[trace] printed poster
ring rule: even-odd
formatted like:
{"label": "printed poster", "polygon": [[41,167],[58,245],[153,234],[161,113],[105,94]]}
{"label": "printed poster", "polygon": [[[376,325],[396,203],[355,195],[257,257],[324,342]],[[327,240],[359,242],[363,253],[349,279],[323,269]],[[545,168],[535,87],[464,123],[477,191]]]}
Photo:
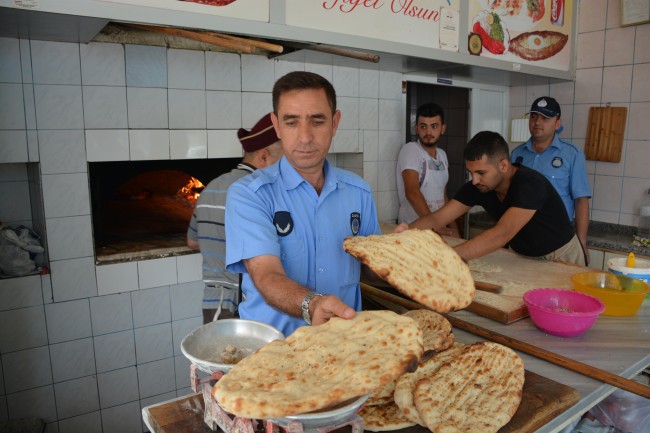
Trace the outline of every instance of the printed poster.
{"label": "printed poster", "polygon": [[528,64],[558,70],[568,71],[570,67],[572,39],[573,0],[470,0],[469,9],[469,23],[468,46],[469,53],[479,56],[504,60],[515,63]]}
{"label": "printed poster", "polygon": [[447,8],[459,12],[460,0],[286,0],[286,25],[322,30],[338,33],[431,48],[440,49],[439,36],[440,32],[441,8]]}
{"label": "printed poster", "polygon": [[233,18],[265,22],[269,22],[270,9],[269,0],[99,0],[108,2],[162,9],[211,15],[216,15],[224,17]]}

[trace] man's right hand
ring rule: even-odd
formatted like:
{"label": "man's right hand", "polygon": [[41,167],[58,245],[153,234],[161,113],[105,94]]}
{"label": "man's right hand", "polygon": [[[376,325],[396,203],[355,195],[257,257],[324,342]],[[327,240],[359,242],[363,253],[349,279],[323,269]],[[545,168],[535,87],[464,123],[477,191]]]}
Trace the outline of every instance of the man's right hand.
{"label": "man's right hand", "polygon": [[313,298],[310,305],[312,325],[319,325],[329,321],[330,318],[335,317],[340,317],[346,319],[351,319],[355,316],[356,312],[353,308],[350,307],[334,295],[323,295],[325,296]]}
{"label": "man's right hand", "polygon": [[395,227],[394,232],[395,233],[400,233],[405,231],[409,229],[409,225],[405,223],[401,223]]}

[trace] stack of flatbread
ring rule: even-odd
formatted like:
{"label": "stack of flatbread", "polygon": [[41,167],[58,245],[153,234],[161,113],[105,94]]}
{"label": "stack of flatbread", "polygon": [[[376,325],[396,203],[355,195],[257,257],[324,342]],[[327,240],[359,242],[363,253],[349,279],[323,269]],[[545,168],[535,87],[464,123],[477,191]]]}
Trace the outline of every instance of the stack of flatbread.
{"label": "stack of flatbread", "polygon": [[393,381],[405,372],[414,371],[424,350],[422,332],[414,320],[390,311],[364,311],[356,314],[354,318],[349,320],[333,318],[323,325],[301,327],[284,340],[273,341],[238,363],[213,386],[212,394],[222,408],[236,416],[255,419],[278,418],[321,410],[362,395],[369,394]]}
{"label": "stack of flatbread", "polygon": [[380,235],[360,236],[345,238],[344,249],[368,267],[402,293],[423,305],[441,313],[458,310],[467,307],[473,300],[475,288],[471,273],[468,266],[453,249],[437,234],[431,230],[410,229],[403,232]]}

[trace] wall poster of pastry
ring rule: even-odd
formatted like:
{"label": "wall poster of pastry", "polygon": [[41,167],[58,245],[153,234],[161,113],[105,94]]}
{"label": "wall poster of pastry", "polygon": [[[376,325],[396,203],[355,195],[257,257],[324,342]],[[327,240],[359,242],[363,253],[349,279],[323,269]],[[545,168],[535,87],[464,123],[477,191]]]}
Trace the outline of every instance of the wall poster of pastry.
{"label": "wall poster of pastry", "polygon": [[573,11],[573,0],[470,0],[469,9],[469,24],[468,47],[470,54],[518,63],[529,64],[559,70],[568,71],[570,66]]}

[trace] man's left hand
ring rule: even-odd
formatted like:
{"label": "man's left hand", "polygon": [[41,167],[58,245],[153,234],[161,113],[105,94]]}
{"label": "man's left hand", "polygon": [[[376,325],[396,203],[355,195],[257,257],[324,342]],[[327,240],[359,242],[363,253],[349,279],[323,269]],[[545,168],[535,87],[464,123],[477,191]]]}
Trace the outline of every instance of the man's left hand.
{"label": "man's left hand", "polygon": [[311,311],[312,325],[319,325],[326,322],[333,317],[340,317],[346,319],[352,319],[357,312],[346,304],[337,297],[332,295],[324,295],[326,296],[314,298],[311,303],[310,307]]}

